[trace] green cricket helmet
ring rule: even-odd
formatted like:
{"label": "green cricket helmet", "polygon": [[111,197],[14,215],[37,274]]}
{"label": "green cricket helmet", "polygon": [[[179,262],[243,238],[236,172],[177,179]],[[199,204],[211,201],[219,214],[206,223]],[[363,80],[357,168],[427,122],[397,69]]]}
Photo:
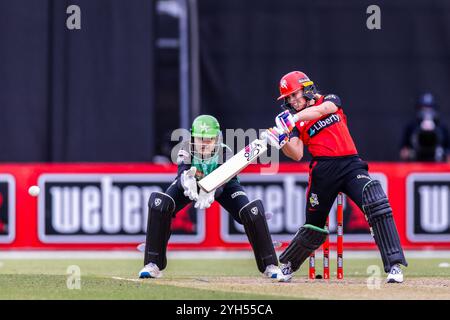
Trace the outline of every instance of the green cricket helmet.
{"label": "green cricket helmet", "polygon": [[191,154],[195,157],[200,160],[206,160],[211,158],[217,155],[220,149],[222,142],[222,135],[219,123],[216,118],[210,115],[201,115],[193,120],[191,131]]}

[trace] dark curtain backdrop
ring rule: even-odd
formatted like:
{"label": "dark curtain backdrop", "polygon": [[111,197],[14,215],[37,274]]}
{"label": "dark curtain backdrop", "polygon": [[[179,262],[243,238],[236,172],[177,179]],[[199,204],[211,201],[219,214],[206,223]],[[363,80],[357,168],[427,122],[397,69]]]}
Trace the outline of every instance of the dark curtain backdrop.
{"label": "dark curtain backdrop", "polygon": [[[9,162],[34,161],[151,161],[153,150],[153,89],[153,1],[143,0],[124,1],[120,0],[0,0],[0,160]],[[68,5],[78,5],[81,9],[81,30],[68,30],[66,26]]]}
{"label": "dark curtain backdrop", "polygon": [[[274,124],[274,117],[280,109],[277,101],[279,79],[286,73],[293,70],[305,71],[324,93],[335,93],[341,97],[353,136],[362,157],[368,160],[398,160],[399,146],[403,127],[414,115],[415,97],[422,91],[430,90],[436,95],[444,120],[450,125],[450,108],[447,96],[450,89],[450,1],[384,0],[380,1],[342,0],[331,1],[243,0],[212,1],[199,0],[202,76],[202,112],[217,115],[225,128],[265,128]],[[381,30],[369,30],[366,26],[366,7],[375,3],[381,7]]]}

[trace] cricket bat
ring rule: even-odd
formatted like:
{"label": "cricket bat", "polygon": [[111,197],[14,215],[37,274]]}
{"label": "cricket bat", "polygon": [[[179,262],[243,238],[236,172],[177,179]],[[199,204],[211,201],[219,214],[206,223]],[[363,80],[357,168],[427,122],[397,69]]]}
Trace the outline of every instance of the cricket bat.
{"label": "cricket bat", "polygon": [[[255,161],[256,159],[267,151],[267,139],[256,139],[248,145],[212,172],[198,182],[198,184],[204,191],[209,193],[225,184],[244,169],[251,163]],[[293,116],[296,123],[299,119],[298,113]]]}
{"label": "cricket bat", "polygon": [[248,145],[212,172],[198,182],[198,184],[202,189],[208,193],[218,188],[226,183],[244,169],[261,155],[267,151],[267,143],[266,139],[256,139]]}

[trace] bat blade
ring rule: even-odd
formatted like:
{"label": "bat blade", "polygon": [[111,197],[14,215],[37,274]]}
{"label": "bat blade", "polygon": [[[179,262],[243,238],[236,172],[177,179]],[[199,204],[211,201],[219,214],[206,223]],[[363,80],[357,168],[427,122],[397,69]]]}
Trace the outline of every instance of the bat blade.
{"label": "bat blade", "polygon": [[225,184],[265,152],[267,151],[267,141],[264,139],[256,139],[212,172],[198,182],[200,187],[207,192],[210,192]]}

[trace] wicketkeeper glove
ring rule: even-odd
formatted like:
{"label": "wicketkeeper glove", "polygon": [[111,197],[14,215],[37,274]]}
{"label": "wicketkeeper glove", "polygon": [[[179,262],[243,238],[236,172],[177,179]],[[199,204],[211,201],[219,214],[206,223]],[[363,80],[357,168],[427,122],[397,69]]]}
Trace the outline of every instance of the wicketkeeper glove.
{"label": "wicketkeeper glove", "polygon": [[197,182],[195,176],[196,171],[196,167],[192,167],[188,170],[185,170],[181,175],[181,184],[184,190],[184,195],[193,201],[197,201],[197,200],[199,196],[197,190]]}
{"label": "wicketkeeper glove", "polygon": [[214,196],[215,192],[215,190],[209,193],[205,192],[204,190],[200,190],[200,192],[198,196],[198,198],[194,206],[196,208],[200,209],[204,209],[209,208],[214,201],[215,200]]}

